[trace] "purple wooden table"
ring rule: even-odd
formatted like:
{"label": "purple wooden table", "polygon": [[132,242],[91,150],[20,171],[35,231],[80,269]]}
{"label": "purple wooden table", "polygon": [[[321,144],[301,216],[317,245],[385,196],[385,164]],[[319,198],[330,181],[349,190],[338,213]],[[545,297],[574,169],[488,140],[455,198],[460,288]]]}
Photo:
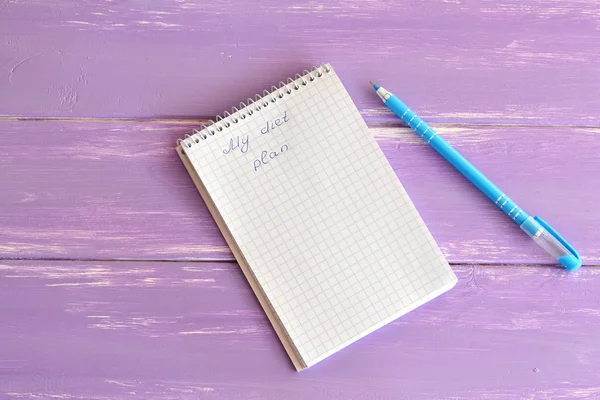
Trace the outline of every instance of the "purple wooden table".
{"label": "purple wooden table", "polygon": [[[56,1],[10,0],[0,3],[0,399],[518,399],[600,399],[600,215],[597,198],[600,191],[600,2],[583,0],[293,1],[223,1],[204,4],[190,0]],[[305,68],[323,61],[331,61],[460,279],[457,288],[307,371],[296,373],[173,148],[175,141],[206,119]],[[578,273],[566,274],[474,189],[384,109],[366,82],[371,78],[396,91],[524,208],[549,220],[583,253],[585,266]]]}

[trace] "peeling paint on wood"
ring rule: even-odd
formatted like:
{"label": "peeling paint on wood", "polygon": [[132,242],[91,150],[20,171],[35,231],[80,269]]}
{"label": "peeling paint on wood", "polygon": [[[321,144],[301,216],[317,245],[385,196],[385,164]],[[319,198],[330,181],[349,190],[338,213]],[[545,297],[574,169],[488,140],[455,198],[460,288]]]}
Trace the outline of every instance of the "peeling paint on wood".
{"label": "peeling paint on wood", "polygon": [[331,61],[358,106],[369,120],[393,120],[371,91],[367,80],[377,80],[402,96],[411,107],[433,122],[460,122],[599,125],[600,119],[600,42],[598,38],[600,7],[597,1],[491,0],[476,2],[464,0],[392,1],[251,1],[187,2],[176,0],[79,2],[50,0],[41,2],[9,1],[0,8],[0,94],[0,115],[14,116],[157,117],[201,116],[210,118],[311,65]]}
{"label": "peeling paint on wood", "polygon": [[[171,123],[28,121],[6,121],[0,123],[4,138],[0,153],[0,186],[4,189],[0,206],[0,256],[25,258],[146,259],[233,259],[213,220],[173,150],[175,139],[189,132],[196,125]],[[600,186],[600,131],[595,128],[443,127],[437,129],[529,213],[543,215],[580,250],[587,265],[600,263],[600,233],[596,228],[600,223],[595,202]],[[406,128],[375,126],[372,131],[450,262],[548,263],[552,260],[418,137]]]}
{"label": "peeling paint on wood", "polygon": [[600,298],[596,290],[600,269],[587,267],[572,275],[559,267],[481,266],[454,267],[460,282],[453,290],[363,339],[315,367],[296,374],[236,263],[81,262],[5,261],[0,265],[0,397],[8,399],[64,398],[69,399],[210,399],[249,398],[272,399],[345,398],[362,399],[514,399],[599,398],[600,354],[596,334],[600,328]]}
{"label": "peeling paint on wood", "polygon": [[[183,399],[447,399],[600,399],[600,355],[597,338],[600,327],[599,268],[585,268],[572,275],[560,268],[536,265],[552,261],[457,173],[383,107],[366,82],[376,80],[397,93],[524,208],[547,219],[581,251],[586,264],[600,264],[600,216],[596,202],[600,187],[600,40],[600,2],[584,0],[434,0],[240,1],[196,2],[184,0],[106,1],[9,0],[0,4],[0,399],[178,400]],[[309,370],[296,374],[216,227],[173,150],[174,141],[214,115],[320,61],[333,64],[408,192],[450,261],[460,280],[455,289]],[[39,261],[38,257],[81,261]]]}

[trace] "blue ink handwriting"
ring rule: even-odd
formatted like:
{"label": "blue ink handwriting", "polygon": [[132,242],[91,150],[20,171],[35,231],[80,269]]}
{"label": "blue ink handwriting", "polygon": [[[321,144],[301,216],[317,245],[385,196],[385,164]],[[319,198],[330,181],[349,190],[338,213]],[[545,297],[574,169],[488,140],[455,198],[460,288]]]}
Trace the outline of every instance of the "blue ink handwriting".
{"label": "blue ink handwriting", "polygon": [[279,150],[279,152],[275,151],[267,152],[269,151],[261,151],[260,157],[254,160],[253,164],[255,173],[262,165],[269,164],[271,161],[283,153],[289,150],[289,146],[287,144],[283,144]]}
{"label": "blue ink handwriting", "polygon": [[248,151],[249,147],[249,134],[244,137],[237,136],[234,140],[234,138],[229,138],[228,148],[223,150],[223,154],[228,154],[239,148],[241,152],[242,153],[246,153]]}
{"label": "blue ink handwriting", "polygon": [[266,122],[266,124],[262,129],[261,127],[261,132],[263,135],[266,134],[271,133],[279,127],[289,121],[287,115],[287,111],[284,111],[283,116]]}

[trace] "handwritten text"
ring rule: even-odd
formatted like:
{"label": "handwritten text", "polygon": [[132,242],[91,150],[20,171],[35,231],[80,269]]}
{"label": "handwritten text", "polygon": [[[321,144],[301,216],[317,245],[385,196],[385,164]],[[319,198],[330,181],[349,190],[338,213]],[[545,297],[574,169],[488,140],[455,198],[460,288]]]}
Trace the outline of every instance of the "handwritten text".
{"label": "handwritten text", "polygon": [[239,148],[242,153],[246,153],[248,151],[249,147],[249,135],[245,135],[247,136],[240,138],[238,135],[235,139],[231,137],[228,144],[228,148],[223,150],[223,154],[228,154]]}
{"label": "handwritten text", "polygon": [[258,168],[269,163],[281,154],[289,150],[289,145],[285,144],[280,147],[279,151],[262,151],[259,158],[255,159],[253,163],[255,173],[258,169]]}
{"label": "handwritten text", "polygon": [[[225,148],[221,148],[224,155],[235,154],[245,154],[252,150],[253,146],[257,147],[268,146],[274,146],[267,143],[273,141],[268,138],[260,139],[260,136],[257,138],[258,132],[252,136],[252,146],[250,145],[252,133],[248,134],[228,137]],[[278,137],[282,134],[281,138],[276,141],[280,142],[286,139],[284,133],[287,129],[279,129],[289,121],[289,117],[286,110],[278,116],[261,123],[259,122],[260,131],[261,135],[274,135]],[[289,151],[290,148],[288,144],[284,144],[273,150],[260,150],[260,154],[253,160],[253,167],[255,172],[265,165],[270,163],[283,153]],[[256,139],[259,139],[258,143]]]}
{"label": "handwritten text", "polygon": [[288,122],[287,111],[284,111],[283,116],[274,119],[266,122],[266,125],[260,130],[263,135],[271,133],[279,127]]}

